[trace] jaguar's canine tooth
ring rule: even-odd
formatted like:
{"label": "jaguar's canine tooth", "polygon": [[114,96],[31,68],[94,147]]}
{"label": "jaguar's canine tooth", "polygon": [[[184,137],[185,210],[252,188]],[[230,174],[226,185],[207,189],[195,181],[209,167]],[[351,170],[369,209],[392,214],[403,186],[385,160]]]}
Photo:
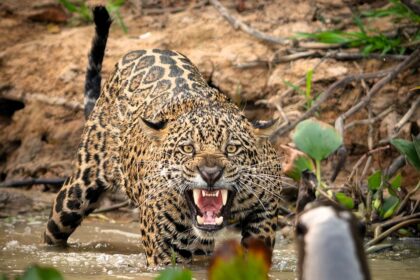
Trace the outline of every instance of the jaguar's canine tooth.
{"label": "jaguar's canine tooth", "polygon": [[228,195],[228,191],[223,189],[221,191],[222,196],[223,206],[225,206],[227,202]]}
{"label": "jaguar's canine tooth", "polygon": [[204,218],[201,216],[197,215],[196,218],[198,224],[203,224],[204,222]]}
{"label": "jaguar's canine tooth", "polygon": [[200,194],[200,190],[196,189],[193,190],[193,196],[194,202],[197,206],[198,204],[198,202]]}
{"label": "jaguar's canine tooth", "polygon": [[221,217],[217,217],[215,220],[215,222],[218,226],[219,225],[223,223],[223,216],[219,216]]}

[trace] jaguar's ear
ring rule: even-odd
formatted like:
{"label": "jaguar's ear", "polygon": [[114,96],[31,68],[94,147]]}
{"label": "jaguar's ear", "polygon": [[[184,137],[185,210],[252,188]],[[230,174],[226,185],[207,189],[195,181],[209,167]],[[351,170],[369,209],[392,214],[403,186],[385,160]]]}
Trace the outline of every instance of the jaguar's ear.
{"label": "jaguar's ear", "polygon": [[157,122],[152,122],[147,120],[143,118],[141,118],[140,124],[142,127],[142,129],[149,138],[155,141],[159,141],[163,138],[165,134],[165,130],[167,122],[168,121],[164,120]]}
{"label": "jaguar's ear", "polygon": [[254,121],[252,123],[254,130],[255,135],[256,135],[261,138],[268,138],[272,136],[275,131],[279,128],[280,123],[279,118],[276,118],[276,119],[265,121],[260,120]]}

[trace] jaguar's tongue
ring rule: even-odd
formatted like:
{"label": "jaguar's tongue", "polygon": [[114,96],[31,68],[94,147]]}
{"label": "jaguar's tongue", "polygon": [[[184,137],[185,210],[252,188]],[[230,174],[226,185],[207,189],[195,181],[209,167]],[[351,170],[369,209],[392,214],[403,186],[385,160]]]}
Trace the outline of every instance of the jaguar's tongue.
{"label": "jaguar's tongue", "polygon": [[[200,211],[196,218],[198,223],[198,224],[211,225],[220,225],[223,221],[223,216],[218,217],[223,206],[226,202],[227,196],[227,190],[206,191],[204,190],[194,189],[193,192],[194,202]],[[199,215],[202,214],[202,216]]]}

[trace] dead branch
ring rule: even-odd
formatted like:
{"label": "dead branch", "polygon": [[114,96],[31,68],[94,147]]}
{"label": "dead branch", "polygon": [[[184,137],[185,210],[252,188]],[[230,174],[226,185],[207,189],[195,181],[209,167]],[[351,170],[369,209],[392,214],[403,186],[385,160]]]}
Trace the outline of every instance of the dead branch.
{"label": "dead branch", "polygon": [[320,95],[314,105],[298,119],[292,123],[282,126],[272,135],[271,140],[273,140],[278,137],[294,128],[299,122],[306,119],[312,115],[319,107],[337,88],[343,87],[349,83],[355,81],[384,77],[371,88],[366,96],[361,101],[339,117],[336,121],[340,123],[342,128],[344,120],[368,104],[373,95],[377,93],[382,87],[394,78],[397,74],[414,65],[420,60],[420,49],[417,49],[408,57],[402,62],[395,67],[384,71],[362,74],[348,76],[334,83],[325,91]]}
{"label": "dead branch", "polygon": [[65,178],[47,179],[37,179],[33,178],[31,179],[1,182],[0,184],[0,188],[7,187],[23,187],[37,185],[44,185],[61,186],[63,185],[66,179]]}
{"label": "dead branch", "polygon": [[411,197],[412,196],[420,189],[420,181],[419,181],[415,188],[410,191],[404,198],[402,202],[400,204],[397,209],[394,213],[394,215],[396,215],[400,213],[403,208],[404,208],[408,201]]}
{"label": "dead branch", "polygon": [[339,119],[342,119],[343,121],[360,110],[360,109],[365,107],[370,101],[373,96],[378,92],[388,83],[393,79],[401,72],[410,67],[416,64],[420,59],[420,49],[417,49],[407,58],[390,71],[387,75],[377,82],[368,92],[364,98],[359,102],[344,113],[340,115]]}
{"label": "dead branch", "polygon": [[394,111],[394,107],[392,106],[391,106],[380,113],[374,117],[366,119],[360,120],[356,120],[344,126],[344,130],[350,129],[351,128],[357,125],[366,125],[373,124],[382,119],[391,112]]}
{"label": "dead branch", "polygon": [[390,146],[388,145],[386,146],[384,146],[373,149],[364,154],[356,163],[353,167],[352,171],[349,176],[347,180],[347,182],[350,182],[351,179],[361,163],[368,157],[377,152],[379,152],[390,148]]}
{"label": "dead branch", "polygon": [[259,67],[268,67],[269,64],[274,65],[293,61],[304,58],[325,58],[338,60],[345,61],[355,60],[370,59],[374,59],[383,61],[392,60],[403,60],[407,58],[407,55],[395,55],[391,54],[385,55],[374,53],[366,55],[361,53],[351,52],[346,52],[328,51],[326,52],[311,50],[308,51],[298,52],[292,54],[281,56],[275,57],[272,61],[264,60],[257,60],[234,64],[235,67],[241,69]]}
{"label": "dead branch", "polygon": [[405,216],[400,216],[394,217],[381,223],[378,223],[372,224],[372,228],[376,229],[377,228],[386,228],[390,227],[407,220],[418,218],[420,218],[420,213],[416,213],[411,215]]}
{"label": "dead branch", "polygon": [[420,105],[420,96],[417,96],[416,100],[413,102],[410,108],[406,113],[394,127],[394,133],[398,133],[400,130],[404,125],[411,117],[416,111],[418,106]]}
{"label": "dead branch", "polygon": [[23,102],[23,103],[36,102],[40,102],[48,105],[55,106],[61,106],[65,108],[77,111],[83,110],[84,105],[78,102],[70,101],[64,98],[58,97],[53,97],[38,93],[30,93],[10,88],[12,87],[7,85],[2,85],[0,92],[0,97]]}
{"label": "dead branch", "polygon": [[347,76],[342,79],[337,81],[330,86],[327,90],[320,94],[316,101],[310,109],[305,112],[302,116],[293,122],[287,125],[282,126],[272,135],[271,140],[274,140],[287,132],[291,130],[300,122],[308,118],[314,114],[318,109],[322,103],[326,101],[335,91],[336,89],[341,88],[352,82],[356,81],[360,81],[362,79],[373,79],[377,78],[382,77],[389,74],[393,70],[385,70],[371,73],[359,74],[351,75]]}
{"label": "dead branch", "polygon": [[406,6],[412,11],[418,15],[420,16],[420,4],[416,4],[415,1],[409,0],[401,0],[402,3]]}
{"label": "dead branch", "polygon": [[420,219],[411,219],[400,223],[390,228],[384,232],[380,234],[379,235],[368,242],[367,241],[366,246],[370,246],[378,243],[387,237],[395,231],[405,226],[407,226],[413,224],[420,223]]}
{"label": "dead branch", "polygon": [[244,23],[240,20],[232,16],[226,8],[217,0],[208,0],[218,12],[231,24],[234,29],[239,29],[248,34],[260,40],[274,44],[289,45],[291,44],[291,41],[287,39],[270,35],[262,32],[251,27]]}

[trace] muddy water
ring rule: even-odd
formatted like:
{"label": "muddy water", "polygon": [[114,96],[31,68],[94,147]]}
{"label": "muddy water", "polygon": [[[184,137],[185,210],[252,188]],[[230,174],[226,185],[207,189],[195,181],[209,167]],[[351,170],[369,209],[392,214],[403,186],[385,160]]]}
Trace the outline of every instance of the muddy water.
{"label": "muddy water", "polygon": [[[56,249],[48,247],[42,244],[42,233],[47,217],[43,215],[34,217],[28,216],[20,216],[16,218],[0,220],[0,271],[10,276],[21,274],[24,268],[33,263],[54,266],[64,273],[66,279],[153,279],[157,272],[148,270],[145,266],[145,260],[139,240],[138,229],[138,223],[122,223],[93,219],[88,219],[84,223],[68,241],[73,244],[68,249]],[[399,250],[370,256],[370,266],[373,272],[374,279],[420,279],[420,240],[407,240],[394,245]],[[295,279],[296,258],[293,244],[284,240],[278,240],[274,253],[273,267],[270,274],[272,279]],[[205,279],[205,261],[199,261],[191,266],[196,279]]]}

